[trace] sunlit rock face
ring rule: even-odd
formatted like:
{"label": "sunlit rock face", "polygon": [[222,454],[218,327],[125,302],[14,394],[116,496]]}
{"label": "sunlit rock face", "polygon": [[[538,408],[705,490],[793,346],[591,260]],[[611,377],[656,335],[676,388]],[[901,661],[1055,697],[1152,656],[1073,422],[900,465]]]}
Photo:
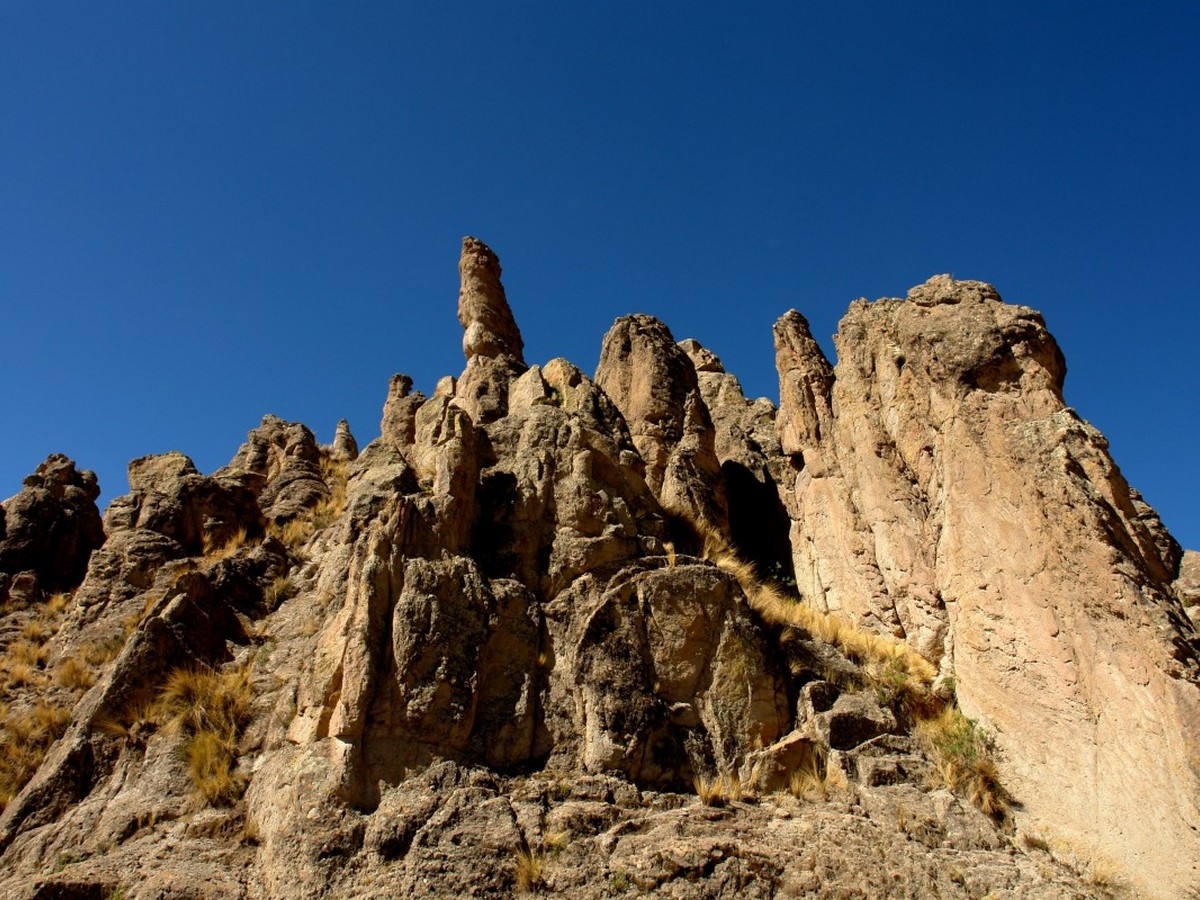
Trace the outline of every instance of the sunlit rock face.
{"label": "sunlit rock face", "polygon": [[797,585],[805,597],[908,640],[955,679],[960,704],[995,734],[1007,778],[1021,805],[1020,826],[1128,863],[1133,880],[1160,897],[1195,879],[1200,856],[1197,766],[1200,726],[1196,636],[1170,586],[1180,565],[1180,550],[1154,514],[1121,478],[1102,436],[1063,403],[1064,359],[1037,312],[1003,303],[990,285],[937,276],[900,299],[855,302],[838,327],[836,367],[829,366],[797,313],[786,314],[774,328],[781,383],[780,438],[800,470],[788,499]]}
{"label": "sunlit rock face", "polygon": [[[402,374],[389,381],[378,438],[361,448],[344,421],[327,447],[305,426],[266,415],[226,467],[204,476],[182,452],[143,457],[130,465],[130,487],[83,542],[55,544],[61,518],[98,516],[88,475],[52,458],[0,515],[0,560],[14,560],[14,545],[58,548],[70,598],[47,598],[52,569],[0,567],[3,732],[0,892],[6,896],[379,897],[506,896],[523,889],[597,900],[630,890],[670,897],[911,896],[1098,896],[1065,856],[1105,859],[1154,897],[1195,882],[1196,640],[1180,602],[1196,579],[1155,516],[1121,480],[1099,435],[1062,405],[1063,358],[1035,312],[1004,304],[989,285],[937,277],[900,300],[854,303],[839,329],[837,366],[827,361],[798,312],[775,325],[782,405],[747,398],[713,352],[646,315],[623,316],[604,337],[594,379],[563,358],[528,365],[494,252],[468,237],[459,261],[465,370],[423,394]],[[939,754],[917,726],[953,703],[996,738],[1000,778],[1019,806],[982,813],[965,790],[938,786]],[[45,517],[29,516],[31,490],[49,491]],[[804,605],[783,597],[793,580]]]}

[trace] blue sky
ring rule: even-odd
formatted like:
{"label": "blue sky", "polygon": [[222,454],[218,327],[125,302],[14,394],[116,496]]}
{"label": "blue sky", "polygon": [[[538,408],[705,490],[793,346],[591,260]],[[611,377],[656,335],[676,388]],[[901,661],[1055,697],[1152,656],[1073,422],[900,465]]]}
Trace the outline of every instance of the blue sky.
{"label": "blue sky", "polygon": [[48,452],[65,452],[99,474],[106,501],[126,491],[125,464],[135,456],[179,448],[207,472],[225,463],[265,412],[305,422],[326,442],[344,415],[363,445],[375,435],[389,375],[407,371],[422,390],[463,368],[455,309],[459,238],[474,233],[496,249],[531,363],[562,355],[593,370],[602,336],[617,315],[647,311],[715,350],[752,395],[778,396],[769,327],[788,307],[802,310],[825,345],[852,298],[895,296],[940,271],[993,282],[1007,300],[1041,309],[1068,358],[1067,400],[1107,435],[1117,462],[1186,546],[1198,547],[1196,361],[1200,118],[1200,14],[1194,4],[1036,3],[557,3],[69,2],[9,0],[0,5],[0,377],[0,496],[9,496]]}

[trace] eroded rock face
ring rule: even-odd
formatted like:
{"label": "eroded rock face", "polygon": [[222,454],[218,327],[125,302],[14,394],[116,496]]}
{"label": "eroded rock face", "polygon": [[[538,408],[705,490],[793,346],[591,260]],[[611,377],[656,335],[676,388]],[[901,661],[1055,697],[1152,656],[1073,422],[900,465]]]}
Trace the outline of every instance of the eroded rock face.
{"label": "eroded rock face", "polygon": [[1121,477],[1100,434],[1063,403],[1064,358],[1036,312],[1002,303],[991,286],[937,276],[902,300],[856,301],[839,327],[837,369],[830,369],[797,313],[789,313],[775,326],[782,401],[779,422],[783,448],[801,468],[789,501],[797,582],[803,596],[909,641],[955,676],[962,708],[994,731],[1014,793],[1024,806],[1017,819],[1024,828],[1089,847],[1128,866],[1129,876],[1159,897],[1197,879],[1200,787],[1194,763],[1200,743],[1200,695],[1196,635],[1169,589],[1178,565],[1178,548]]}
{"label": "eroded rock face", "polygon": [[633,440],[645,464],[645,478],[650,488],[664,506],[721,529],[727,528],[727,502],[719,465],[714,450],[714,432],[692,362],[662,322],[645,315],[630,315],[617,320],[604,338],[595,380],[598,386],[613,400],[629,425]]}
{"label": "eroded rock face", "polygon": [[480,424],[502,417],[507,411],[508,384],[526,369],[523,353],[523,342],[500,281],[501,267],[495,254],[483,242],[471,237],[464,237],[459,266],[461,285],[458,302],[458,319],[464,329],[463,350],[468,364],[459,380],[456,393],[459,404]]}
{"label": "eroded rock face", "polygon": [[103,544],[105,538],[103,524],[95,502],[100,491],[94,472],[80,472],[73,461],[60,454],[51,454],[24,482],[24,488],[0,507],[0,573],[11,577],[23,572],[32,572],[42,593],[71,590],[82,580],[91,553]]}
{"label": "eroded rock face", "polygon": [[[796,313],[776,326],[783,406],[747,399],[715,354],[646,315],[620,319],[606,337],[595,380],[562,358],[527,366],[494,254],[478,240],[464,240],[459,306],[467,368],[424,397],[404,375],[390,382],[379,438],[360,451],[346,426],[322,449],[306,427],[267,416],[226,468],[207,478],[181,453],[147,457],[130,465],[131,492],[109,506],[106,540],[45,651],[47,666],[97,658],[91,688],[56,683],[50,699],[75,703],[64,733],[0,818],[0,894],[259,897],[507,895],[519,887],[518,850],[531,853],[549,890],[590,899],[637,891],[671,897],[902,896],[1095,896],[1075,872],[1013,840],[994,822],[931,782],[936,769],[904,703],[843,646],[764,616],[752,575],[697,558],[700,526],[726,535],[765,578],[795,577],[810,600],[904,637],[958,676],[963,704],[997,733],[1030,829],[1052,818],[1036,791],[1076,816],[1089,794],[1120,789],[1099,722],[1133,732],[1131,702],[1149,722],[1120,745],[1138,755],[1166,740],[1147,783],[1161,800],[1163,767],[1177,764],[1175,715],[1190,714],[1189,641],[1162,586],[1175,577],[1171,539],[1110,466],[1097,437],[1061,408],[1061,359],[1033,312],[1004,306],[988,286],[936,279],[905,300],[855,305],[843,325],[837,377]],[[214,804],[200,800],[186,727],[155,718],[165,682],[187,667],[214,668],[248,683],[247,708],[228,746],[230,791]],[[1086,533],[1059,544],[1042,534],[1072,517],[1118,529],[1105,582]],[[756,801],[701,805],[692,780],[739,776]],[[1018,703],[1039,727],[1064,729],[1086,749],[1071,756],[1014,716]],[[1128,824],[1133,856],[1186,883],[1186,863],[1165,867]],[[1094,780],[1077,791],[1045,773],[1046,760]],[[1182,803],[1154,814],[1173,828],[1192,814]],[[3,702],[29,708],[38,697],[28,685]],[[1088,605],[1065,593],[1092,577]],[[1179,638],[1171,661],[1153,627]],[[0,642],[24,623],[0,617]],[[810,798],[796,775],[818,778]],[[1187,845],[1169,829],[1172,853]],[[1047,503],[1049,525],[1031,515]]]}

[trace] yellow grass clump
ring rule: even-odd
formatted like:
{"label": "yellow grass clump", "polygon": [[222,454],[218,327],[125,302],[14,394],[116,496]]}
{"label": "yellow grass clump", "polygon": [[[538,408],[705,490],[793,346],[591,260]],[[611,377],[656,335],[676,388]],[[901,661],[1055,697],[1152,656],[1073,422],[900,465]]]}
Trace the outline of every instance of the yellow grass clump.
{"label": "yellow grass clump", "polygon": [[215,562],[228,558],[236,554],[242,547],[246,546],[248,539],[248,532],[245,527],[241,527],[220,542],[213,535],[205,535],[204,542],[204,555],[206,559]]}
{"label": "yellow grass clump", "polygon": [[718,807],[741,800],[745,794],[739,776],[735,774],[710,776],[696,775],[693,779],[693,786],[700,802],[706,806]]}
{"label": "yellow grass clump", "polygon": [[6,807],[37,770],[49,748],[65,730],[71,715],[69,710],[46,702],[40,702],[18,711],[0,704],[0,810]]}
{"label": "yellow grass clump", "polygon": [[248,666],[223,672],[201,667],[178,669],[170,674],[160,694],[158,704],[160,717],[165,727],[185,738],[182,751],[197,794],[210,805],[233,802],[241,792],[242,780],[235,770],[237,743],[248,721],[251,695],[250,670]]}
{"label": "yellow grass clump", "polygon": [[931,663],[906,644],[893,638],[863,629],[835,615],[819,611],[790,596],[777,586],[759,579],[753,564],[741,559],[720,532],[714,528],[702,525],[699,529],[704,539],[702,556],[735,577],[753,608],[771,625],[800,629],[820,641],[837,647],[850,658],[862,663],[877,663],[911,678],[921,685],[928,685],[936,677],[937,671]]}
{"label": "yellow grass clump", "polygon": [[997,770],[988,741],[978,727],[956,707],[948,706],[939,715],[918,722],[917,735],[925,744],[936,765],[941,779],[950,790],[967,796],[983,813],[997,820],[1006,819],[1010,809],[1010,797],[999,783]]}
{"label": "yellow grass clump", "polygon": [[523,848],[516,851],[516,869],[515,873],[516,885],[519,893],[533,893],[543,888],[545,863],[544,857],[536,851]]}
{"label": "yellow grass clump", "polygon": [[85,690],[95,683],[96,677],[90,666],[84,661],[75,657],[70,657],[58,664],[55,670],[55,679],[59,686],[71,690]]}

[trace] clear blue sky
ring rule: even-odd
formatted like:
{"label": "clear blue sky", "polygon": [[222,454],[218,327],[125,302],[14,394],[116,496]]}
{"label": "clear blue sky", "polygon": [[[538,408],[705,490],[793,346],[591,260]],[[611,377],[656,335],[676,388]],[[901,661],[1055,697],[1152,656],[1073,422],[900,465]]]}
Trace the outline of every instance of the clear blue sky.
{"label": "clear blue sky", "polygon": [[376,435],[389,375],[407,371],[422,390],[463,368],[455,310],[459,237],[473,233],[496,248],[531,363],[562,355],[593,370],[602,335],[617,315],[647,311],[715,350],[753,395],[777,396],[770,326],[790,306],[804,312],[825,344],[852,298],[900,295],[935,272],[993,282],[1007,300],[1041,309],[1068,358],[1067,400],[1108,435],[1117,462],[1186,546],[1200,547],[1196,476],[1200,170],[1200,6],[1178,3],[575,3],[66,2],[0,2],[0,428],[0,497],[12,495],[45,454],[61,450],[98,473],[106,501],[127,490],[124,465],[135,456],[179,448],[207,472],[225,463],[265,412],[305,422],[326,442],[344,415],[363,445]]}

